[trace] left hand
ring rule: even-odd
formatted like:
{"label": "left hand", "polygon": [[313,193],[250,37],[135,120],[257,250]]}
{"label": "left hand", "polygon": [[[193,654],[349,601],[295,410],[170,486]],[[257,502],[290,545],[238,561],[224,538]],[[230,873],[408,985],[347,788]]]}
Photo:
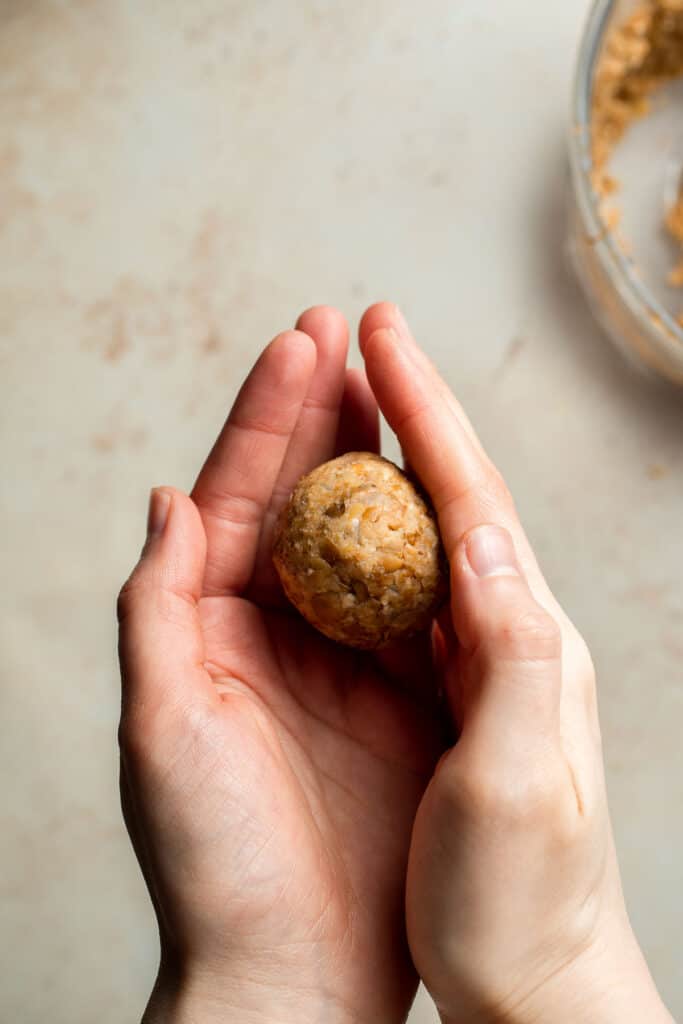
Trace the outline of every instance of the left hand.
{"label": "left hand", "polygon": [[141,559],[119,598],[123,697],[120,733],[122,798],[128,827],[157,912],[162,949],[160,977],[146,1016],[146,1021],[306,1022],[388,1024],[405,1020],[418,983],[405,939],[404,886],[410,836],[416,809],[442,747],[427,695],[433,685],[429,638],[421,637],[399,656],[379,658],[340,648],[310,629],[285,601],[271,563],[272,530],[277,513],[299,476],[341,451],[378,448],[378,409],[363,374],[346,370],[347,328],[341,315],[327,308],[311,309],[267,348],[247,380],[190,497],[167,487],[153,496],[150,534]]}

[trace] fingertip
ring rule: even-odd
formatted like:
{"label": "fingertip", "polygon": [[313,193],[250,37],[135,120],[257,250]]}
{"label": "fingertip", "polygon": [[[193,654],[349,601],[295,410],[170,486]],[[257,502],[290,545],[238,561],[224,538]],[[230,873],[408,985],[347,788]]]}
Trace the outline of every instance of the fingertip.
{"label": "fingertip", "polygon": [[206,553],[206,534],[199,510],[192,499],[181,490],[168,486],[152,488],[150,495],[147,524],[147,537],[141,560],[150,564],[150,568],[155,574],[163,568],[164,575],[170,583],[179,581],[198,598],[201,591]]}
{"label": "fingertip", "polygon": [[198,613],[198,603],[202,594],[206,560],[206,537],[199,511],[190,497],[176,488],[164,486],[152,489],[150,503],[166,507],[165,518],[156,521],[140,560],[120,592],[117,603],[117,615],[119,623],[119,648],[122,678],[122,717],[134,706],[149,708],[167,706],[172,710],[200,689],[211,698],[214,691],[202,667],[204,660],[204,644]]}
{"label": "fingertip", "polygon": [[334,307],[325,305],[316,305],[305,310],[298,318],[296,324],[296,329],[309,335],[318,347],[331,347],[338,349],[343,346],[348,347],[349,330],[347,321],[341,311]]}
{"label": "fingertip", "polygon": [[386,301],[380,301],[370,306],[363,315],[359,324],[359,347],[363,354],[366,345],[371,336],[380,328],[392,327],[397,330],[400,325],[401,315],[396,304]]}
{"label": "fingertip", "polygon": [[326,320],[330,319],[342,323],[346,323],[343,313],[336,307],[323,303],[318,304],[314,304],[302,311],[297,321],[297,329],[303,321],[311,319],[317,322],[320,319]]}
{"label": "fingertip", "polygon": [[297,328],[293,328],[281,332],[276,335],[271,342],[266,351],[278,353],[285,352],[290,353],[299,352],[310,357],[315,357],[315,343],[312,337],[307,332]]}
{"label": "fingertip", "polygon": [[277,380],[277,386],[285,389],[304,378],[307,383],[315,368],[317,357],[317,352],[315,342],[306,332],[296,329],[289,329],[279,334],[273,339],[264,352],[262,358],[270,364],[269,368]]}
{"label": "fingertip", "polygon": [[167,514],[167,519],[169,519],[174,510],[182,515],[186,514],[200,516],[194,503],[187,493],[171,485],[159,485],[152,488],[150,494],[150,504],[158,502],[165,506]]}
{"label": "fingertip", "polygon": [[315,306],[304,312],[297,322],[297,328],[307,334],[314,342],[316,349],[316,363],[314,379],[311,384],[309,399],[332,411],[337,410],[343,391],[349,339],[347,322],[341,312],[329,306]]}
{"label": "fingertip", "polygon": [[375,360],[378,354],[387,353],[392,354],[398,347],[399,341],[399,337],[395,329],[391,326],[382,326],[377,328],[367,337],[361,350],[365,363],[367,368],[371,362]]}

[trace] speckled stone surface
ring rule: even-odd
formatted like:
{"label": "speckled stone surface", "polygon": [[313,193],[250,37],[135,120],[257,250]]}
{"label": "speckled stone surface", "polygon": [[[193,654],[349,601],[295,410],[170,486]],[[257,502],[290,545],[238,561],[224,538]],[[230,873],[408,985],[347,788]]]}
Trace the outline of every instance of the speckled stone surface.
{"label": "speckled stone surface", "polygon": [[[154,483],[189,486],[246,369],[263,343],[311,303],[336,303],[353,319],[376,297],[397,300],[468,410],[509,482],[551,582],[589,640],[597,664],[610,793],[627,894],[636,928],[670,1008],[683,1015],[680,928],[683,885],[682,624],[683,399],[633,376],[607,348],[564,266],[565,124],[573,54],[587,3],[483,5],[475,0],[380,0],[354,5],[303,0],[298,4],[159,0],[5,0],[0,6],[0,388],[2,587],[0,594],[1,705],[0,1020],[27,1024],[116,1024],[140,1014],[156,965],[154,920],[122,826],[117,801],[115,730],[118,700],[113,631],[114,596],[142,541],[147,490]],[[421,995],[412,1021],[434,1021],[427,998]]]}

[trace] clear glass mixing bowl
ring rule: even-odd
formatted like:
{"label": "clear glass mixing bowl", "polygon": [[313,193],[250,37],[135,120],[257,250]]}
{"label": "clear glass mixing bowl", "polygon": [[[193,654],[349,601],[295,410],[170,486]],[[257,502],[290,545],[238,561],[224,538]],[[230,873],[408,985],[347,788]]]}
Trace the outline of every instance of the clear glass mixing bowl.
{"label": "clear glass mixing bowl", "polygon": [[677,104],[652,104],[658,121],[641,129],[650,116],[633,125],[614,155],[622,165],[616,173],[622,180],[622,194],[616,198],[638,243],[631,255],[604,224],[599,213],[599,201],[591,184],[591,102],[595,69],[608,33],[639,5],[635,0],[596,0],[589,16],[579,52],[574,87],[570,147],[573,194],[570,227],[570,250],[575,268],[595,314],[609,336],[630,361],[642,369],[683,385],[683,328],[678,324],[676,298],[683,309],[683,292],[675,293],[666,286],[665,264],[672,259],[672,247],[661,226],[666,205],[676,192],[681,170],[683,147],[680,112],[675,124]]}

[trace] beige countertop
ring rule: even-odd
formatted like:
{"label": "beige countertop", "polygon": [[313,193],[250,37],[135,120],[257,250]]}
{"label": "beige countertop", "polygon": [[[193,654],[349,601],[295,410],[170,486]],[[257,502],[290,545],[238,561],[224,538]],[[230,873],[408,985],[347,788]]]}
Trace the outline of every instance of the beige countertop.
{"label": "beige countertop", "polygon": [[[680,964],[682,869],[683,570],[683,398],[636,377],[620,363],[594,325],[565,265],[565,125],[572,60],[587,1],[484,5],[474,0],[371,0],[367,3],[120,0],[8,0],[0,5],[0,343],[3,575],[0,609],[2,673],[0,1019],[19,1024],[115,1024],[136,1019],[150,986],[157,952],[153,916],[117,808],[115,728],[118,701],[113,628],[113,598],[141,545],[147,489],[154,483],[188,487],[248,365],[264,342],[314,302],[336,303],[353,319],[376,297],[396,300],[464,403],[509,482],[551,582],[589,641],[597,664],[610,793],[627,894],[636,928],[670,1008],[683,1015],[683,975]],[[413,1019],[433,1020],[425,998]]]}

